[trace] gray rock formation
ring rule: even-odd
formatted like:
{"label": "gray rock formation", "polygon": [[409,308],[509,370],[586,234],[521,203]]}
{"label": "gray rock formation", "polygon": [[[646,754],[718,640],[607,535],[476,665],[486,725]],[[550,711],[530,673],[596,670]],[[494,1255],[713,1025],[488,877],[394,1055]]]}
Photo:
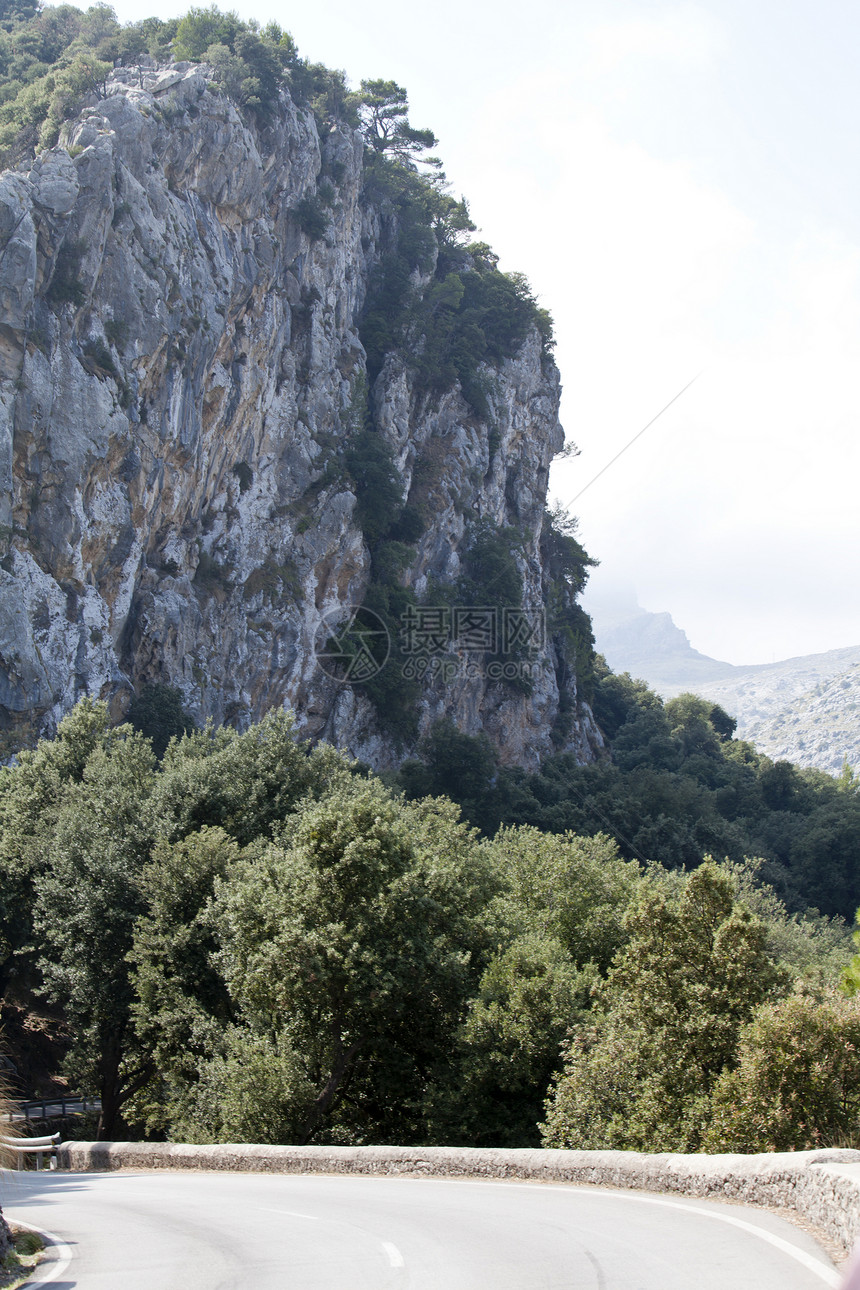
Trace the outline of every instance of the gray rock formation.
{"label": "gray rock formation", "polygon": [[732,678],[691,688],[718,703],[738,720],[737,735],[754,743],[758,750],[777,760],[787,760],[804,767],[812,767],[838,775],[845,761],[855,770],[860,768],[860,647],[851,647],[755,667],[737,668]]}
{"label": "gray rock formation", "polygon": [[[48,732],[83,693],[103,698],[120,717],[136,688],[153,680],[177,686],[197,719],[246,724],[274,706],[291,706],[308,736],[328,738],[378,767],[391,765],[403,752],[380,727],[366,695],[325,675],[313,652],[325,622],[345,621],[368,587],[369,552],[354,515],[357,495],[341,461],[367,366],[357,324],[391,213],[362,193],[363,147],[359,134],[343,127],[320,137],[312,115],[282,94],[278,118],[262,137],[213,86],[206,66],[177,64],[165,70],[116,70],[102,97],[66,126],[60,146],[39,157],[30,170],[0,176],[0,726],[13,735]],[[541,605],[547,591],[539,539],[550,461],[564,443],[558,420],[559,380],[536,331],[493,375],[493,433],[454,388],[435,402],[419,395],[402,356],[390,354],[371,391],[377,426],[396,456],[405,496],[421,485],[433,517],[401,579],[420,594],[457,576],[469,514],[524,534],[519,561],[527,605]],[[535,655],[530,696],[482,675],[427,679],[420,702],[420,732],[445,715],[470,734],[486,730],[506,761],[532,767],[550,750],[560,701],[555,648],[547,641]],[[568,692],[576,716],[564,746],[589,761],[602,742],[587,706]],[[334,190],[326,236],[309,238],[296,207],[325,183]]]}
{"label": "gray rock formation", "polygon": [[645,610],[640,606],[632,589],[590,589],[584,600],[593,622],[597,648],[614,672],[626,672],[644,680],[661,694],[679,693],[684,689],[696,690],[697,685],[730,677],[737,670],[732,665],[706,656],[692,646],[685,632],[677,626],[668,612],[656,613]]}

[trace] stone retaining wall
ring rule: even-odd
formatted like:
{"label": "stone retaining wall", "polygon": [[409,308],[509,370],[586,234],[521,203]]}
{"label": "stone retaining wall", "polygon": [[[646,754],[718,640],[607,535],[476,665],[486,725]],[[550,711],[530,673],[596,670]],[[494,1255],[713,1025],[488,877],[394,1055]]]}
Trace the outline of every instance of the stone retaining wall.
{"label": "stone retaining wall", "polygon": [[125,1169],[180,1169],[249,1171],[300,1174],[344,1174],[490,1178],[583,1184],[740,1201],[749,1204],[790,1208],[818,1227],[847,1252],[860,1234],[860,1151],[836,1150],[750,1155],[689,1155],[602,1151],[452,1148],[283,1146],[218,1144],[210,1145],[69,1142],[58,1150],[59,1167],[75,1171],[101,1171]]}

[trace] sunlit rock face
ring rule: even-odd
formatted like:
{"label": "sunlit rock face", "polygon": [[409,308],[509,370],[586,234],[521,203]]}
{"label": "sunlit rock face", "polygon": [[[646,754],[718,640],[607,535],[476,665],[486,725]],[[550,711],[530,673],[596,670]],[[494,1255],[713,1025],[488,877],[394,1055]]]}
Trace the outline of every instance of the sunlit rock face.
{"label": "sunlit rock face", "polygon": [[[342,461],[367,367],[357,324],[391,215],[362,193],[363,145],[359,133],[337,128],[321,139],[313,118],[282,93],[278,120],[261,136],[212,85],[204,67],[178,64],[166,71],[118,70],[101,98],[67,126],[61,145],[0,183],[0,728],[46,734],[84,693],[105,699],[118,718],[139,686],[156,680],[178,687],[195,718],[244,725],[276,706],[292,707],[305,734],[329,739],[379,768],[394,764],[411,750],[386,732],[362,690],[327,674],[314,655],[323,619],[335,624],[363,600],[371,570],[368,546],[355,517],[357,495]],[[418,394],[404,356],[391,353],[370,391],[375,424],[394,452],[405,498],[421,495],[429,523],[399,577],[423,598],[457,578],[469,516],[517,528],[523,537],[517,558],[528,606],[547,598],[540,539],[550,460],[564,445],[558,418],[559,379],[535,332],[493,375],[492,424],[477,417],[456,388],[436,400]],[[416,739],[446,715],[467,733],[486,732],[506,762],[532,767],[560,746],[589,761],[602,745],[592,718],[547,639],[532,654],[530,695],[475,669],[423,678]],[[328,231],[312,240],[303,230],[298,203],[326,186]],[[559,737],[560,684],[569,717]]]}

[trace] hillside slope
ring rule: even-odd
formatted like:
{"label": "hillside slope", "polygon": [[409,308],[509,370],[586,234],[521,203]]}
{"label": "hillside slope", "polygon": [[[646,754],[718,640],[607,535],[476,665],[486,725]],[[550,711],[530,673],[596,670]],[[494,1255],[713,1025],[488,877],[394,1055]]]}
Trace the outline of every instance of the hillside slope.
{"label": "hillside slope", "polygon": [[696,688],[696,692],[716,701],[738,719],[738,736],[753,741],[759,750],[773,757],[839,774],[845,758],[852,767],[860,767],[860,647],[852,647],[760,666],[738,669],[730,680],[716,680]]}
{"label": "hillside slope", "polygon": [[590,601],[597,646],[614,670],[640,677],[667,700],[687,690],[718,703],[738,721],[737,736],[753,742],[759,751],[774,758],[838,774],[846,758],[851,766],[860,766],[860,645],[761,665],[739,666],[712,659],[696,651],[668,613],[650,613],[630,599],[620,602]]}

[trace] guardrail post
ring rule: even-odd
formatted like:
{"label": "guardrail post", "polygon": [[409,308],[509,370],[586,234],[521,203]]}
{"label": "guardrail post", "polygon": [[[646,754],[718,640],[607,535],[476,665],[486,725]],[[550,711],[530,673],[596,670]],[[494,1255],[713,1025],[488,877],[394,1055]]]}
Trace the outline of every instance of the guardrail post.
{"label": "guardrail post", "polygon": [[61,1143],[61,1135],[57,1133],[40,1138],[26,1139],[0,1139],[0,1144],[16,1152],[17,1170],[21,1171],[23,1167],[23,1159],[25,1154],[36,1154],[36,1171],[42,1170],[45,1151],[49,1151],[53,1161],[57,1148]]}

